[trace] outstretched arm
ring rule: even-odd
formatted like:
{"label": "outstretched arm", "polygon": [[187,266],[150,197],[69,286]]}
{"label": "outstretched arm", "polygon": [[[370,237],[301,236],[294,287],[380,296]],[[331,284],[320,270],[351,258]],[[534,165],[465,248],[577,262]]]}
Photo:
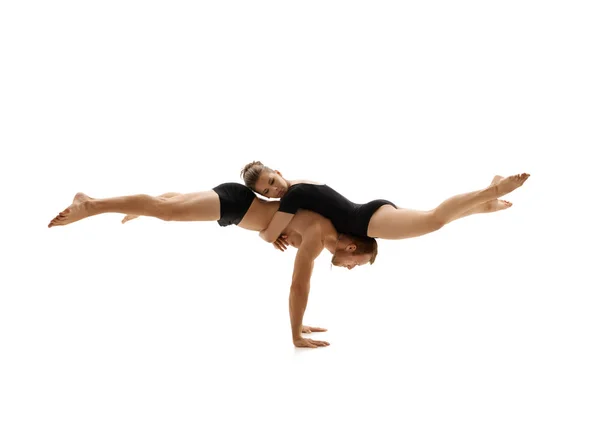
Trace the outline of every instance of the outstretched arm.
{"label": "outstretched arm", "polygon": [[275,242],[293,218],[294,214],[286,213],[278,211],[271,220],[268,227],[264,230],[262,230],[259,234],[262,239],[269,243]]}
{"label": "outstretched arm", "polygon": [[306,339],[301,336],[303,316],[307,305],[310,288],[310,281],[315,260],[324,248],[320,226],[317,223],[306,231],[303,235],[303,241],[296,255],[289,300],[289,308],[293,342],[296,347],[315,347],[328,345],[329,343],[321,341]]}

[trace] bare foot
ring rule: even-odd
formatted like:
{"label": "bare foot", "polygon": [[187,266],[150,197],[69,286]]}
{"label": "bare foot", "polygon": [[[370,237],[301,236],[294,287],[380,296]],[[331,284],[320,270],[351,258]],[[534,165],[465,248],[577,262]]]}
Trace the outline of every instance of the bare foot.
{"label": "bare foot", "polygon": [[80,192],[75,195],[75,196],[71,205],[60,213],[48,224],[48,228],[61,225],[66,225],[90,216],[89,209],[89,204],[94,199]]}
{"label": "bare foot", "polygon": [[139,217],[138,215],[126,215],[122,220],[122,222],[123,224],[131,220],[135,219]]}
{"label": "bare foot", "polygon": [[[475,214],[482,213],[489,213],[507,209],[513,205],[511,202],[503,200],[498,199],[494,199],[480,204],[470,209],[459,217],[463,217]],[[491,182],[490,186],[495,186],[502,182],[505,178],[499,175],[496,175]]]}
{"label": "bare foot", "polygon": [[[495,199],[486,202],[475,207],[473,210],[474,213],[486,213],[498,211],[506,209],[513,205],[511,202],[497,199]],[[505,178],[499,175],[495,175],[490,185],[491,186],[496,185]]]}
{"label": "bare foot", "polygon": [[513,205],[511,202],[503,200],[498,199],[496,200],[491,200],[479,205],[472,210],[476,213],[487,213],[494,212],[502,210],[509,208]]}
{"label": "bare foot", "polygon": [[[497,190],[498,197],[503,196],[513,191],[519,187],[529,178],[530,174],[524,173],[515,175],[504,178],[499,179],[495,185]],[[493,180],[496,180],[497,175]],[[491,183],[494,184],[494,182]]]}
{"label": "bare foot", "polygon": [[504,177],[499,175],[495,175],[490,185],[494,185],[499,183]]}

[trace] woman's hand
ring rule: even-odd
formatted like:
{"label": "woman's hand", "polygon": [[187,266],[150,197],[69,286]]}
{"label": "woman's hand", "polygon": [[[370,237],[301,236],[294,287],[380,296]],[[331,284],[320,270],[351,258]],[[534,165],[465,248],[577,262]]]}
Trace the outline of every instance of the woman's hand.
{"label": "woman's hand", "polygon": [[280,235],[276,241],[273,244],[274,247],[282,252],[286,250],[289,245],[289,243],[287,240],[287,235]]}

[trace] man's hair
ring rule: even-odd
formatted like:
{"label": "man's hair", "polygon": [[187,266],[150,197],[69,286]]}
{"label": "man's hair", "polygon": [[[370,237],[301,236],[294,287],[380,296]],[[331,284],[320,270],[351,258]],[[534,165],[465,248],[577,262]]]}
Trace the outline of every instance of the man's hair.
{"label": "man's hair", "polygon": [[377,242],[374,238],[362,236],[357,236],[353,235],[349,237],[353,240],[351,241],[356,245],[356,249],[353,254],[354,255],[372,254],[369,263],[373,264],[376,258],[378,251],[378,247]]}

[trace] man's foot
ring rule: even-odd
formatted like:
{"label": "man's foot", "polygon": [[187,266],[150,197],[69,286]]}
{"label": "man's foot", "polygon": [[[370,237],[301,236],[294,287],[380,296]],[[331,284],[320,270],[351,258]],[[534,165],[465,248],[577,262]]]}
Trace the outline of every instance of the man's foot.
{"label": "man's foot", "polygon": [[80,192],[76,194],[71,205],[60,213],[49,223],[48,228],[61,225],[66,225],[90,216],[89,209],[89,204],[94,199]]}
{"label": "man's foot", "polygon": [[[523,173],[521,174],[515,175],[504,178],[499,179],[496,184],[492,183],[495,186],[498,197],[503,196],[513,191],[519,187],[529,178],[530,174]],[[496,180],[497,175],[493,180]]]}

